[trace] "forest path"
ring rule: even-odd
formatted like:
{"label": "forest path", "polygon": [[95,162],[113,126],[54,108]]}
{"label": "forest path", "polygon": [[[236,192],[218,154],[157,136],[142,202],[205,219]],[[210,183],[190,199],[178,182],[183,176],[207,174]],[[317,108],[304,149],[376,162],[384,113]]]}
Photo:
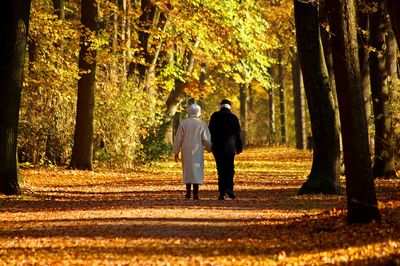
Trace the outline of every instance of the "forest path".
{"label": "forest path", "polygon": [[[382,200],[392,204],[387,222],[379,230],[369,224],[367,235],[363,227],[348,227],[345,223],[345,196],[298,196],[297,192],[312,165],[310,152],[278,147],[250,148],[236,158],[235,188],[237,200],[218,200],[216,170],[211,154],[206,154],[206,167],[205,184],[200,186],[200,200],[184,200],[184,186],[182,182],[180,165],[170,161],[126,172],[112,172],[108,170],[91,172],[57,169],[21,169],[25,190],[23,196],[13,197],[0,196],[0,265],[202,265],[269,265],[293,263],[310,263],[319,264],[351,261],[362,264],[367,261],[394,260],[400,252],[400,237],[399,222],[395,222],[400,207],[398,183],[381,182]],[[382,255],[364,251],[372,249]],[[393,191],[387,197],[388,189]]]}

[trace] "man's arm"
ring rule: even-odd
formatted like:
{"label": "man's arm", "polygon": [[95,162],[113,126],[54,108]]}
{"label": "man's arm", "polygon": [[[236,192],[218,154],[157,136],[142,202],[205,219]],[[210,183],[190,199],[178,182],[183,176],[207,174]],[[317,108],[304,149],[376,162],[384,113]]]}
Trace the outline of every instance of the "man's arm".
{"label": "man's arm", "polygon": [[243,143],[241,129],[239,121],[237,117],[235,115],[234,119],[235,123],[235,130],[234,135],[235,133],[235,139],[236,153],[238,154],[242,152],[243,150]]}

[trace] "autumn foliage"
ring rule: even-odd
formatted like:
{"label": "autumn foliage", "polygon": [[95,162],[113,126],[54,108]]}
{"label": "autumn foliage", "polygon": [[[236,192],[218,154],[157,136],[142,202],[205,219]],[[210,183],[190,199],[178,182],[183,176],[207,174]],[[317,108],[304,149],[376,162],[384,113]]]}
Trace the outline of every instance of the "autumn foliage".
{"label": "autumn foliage", "polygon": [[298,196],[297,193],[311,166],[311,156],[309,152],[283,148],[262,147],[249,149],[237,157],[236,166],[235,189],[239,199],[218,201],[215,165],[211,155],[206,155],[206,184],[200,186],[200,200],[185,200],[180,165],[170,161],[125,172],[115,172],[108,170],[99,170],[92,172],[65,170],[61,168],[40,169],[22,166],[21,173],[23,192],[21,196],[0,196],[0,265],[315,265],[338,264],[365,265],[400,265],[400,180],[376,180],[377,195],[382,216],[382,223],[347,226],[346,221],[346,200],[344,195],[336,196],[316,195]]}

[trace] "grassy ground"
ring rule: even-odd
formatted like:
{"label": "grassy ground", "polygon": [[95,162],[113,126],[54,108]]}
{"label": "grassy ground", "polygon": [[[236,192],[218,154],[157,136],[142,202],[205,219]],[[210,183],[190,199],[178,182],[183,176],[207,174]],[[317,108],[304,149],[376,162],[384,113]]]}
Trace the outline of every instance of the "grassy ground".
{"label": "grassy ground", "polygon": [[0,196],[0,265],[324,265],[328,264],[345,265],[400,265],[400,180],[383,180],[375,182],[383,223],[346,226],[346,196],[326,196],[320,195],[298,196],[297,192],[309,171],[311,163],[311,153],[285,148],[251,148],[237,157],[235,183],[237,199],[218,201],[217,184],[215,165],[210,154],[206,155],[206,183],[200,187],[200,200],[185,200],[179,164],[170,161],[127,172],[106,170],[98,170],[94,172],[72,171],[61,169],[22,169],[24,194],[17,197]]}

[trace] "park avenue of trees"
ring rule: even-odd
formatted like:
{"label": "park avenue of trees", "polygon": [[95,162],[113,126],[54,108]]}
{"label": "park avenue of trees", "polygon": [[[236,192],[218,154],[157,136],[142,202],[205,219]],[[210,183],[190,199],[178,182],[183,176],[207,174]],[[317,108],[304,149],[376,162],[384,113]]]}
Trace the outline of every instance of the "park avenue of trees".
{"label": "park avenue of trees", "polygon": [[348,0],[344,1],[288,0],[273,1],[235,0],[216,1],[86,0],[56,0],[52,2],[16,0],[3,2],[0,19],[0,33],[3,37],[0,48],[0,193],[10,195],[21,193],[18,181],[18,161],[36,164],[64,165],[73,169],[92,170],[95,163],[113,167],[125,167],[158,159],[169,154],[171,137],[188,102],[197,101],[203,108],[205,121],[217,107],[218,101],[224,97],[232,98],[240,116],[246,144],[292,145],[304,150],[307,136],[313,136],[313,162],[307,180],[299,190],[300,194],[316,193],[329,194],[341,193],[339,178],[342,173],[346,176],[348,223],[366,223],[380,220],[373,178],[396,178],[395,155],[400,151],[400,138],[394,133],[400,129],[399,102],[392,100],[399,95],[399,50],[397,44],[400,40],[400,4],[396,1]]}

